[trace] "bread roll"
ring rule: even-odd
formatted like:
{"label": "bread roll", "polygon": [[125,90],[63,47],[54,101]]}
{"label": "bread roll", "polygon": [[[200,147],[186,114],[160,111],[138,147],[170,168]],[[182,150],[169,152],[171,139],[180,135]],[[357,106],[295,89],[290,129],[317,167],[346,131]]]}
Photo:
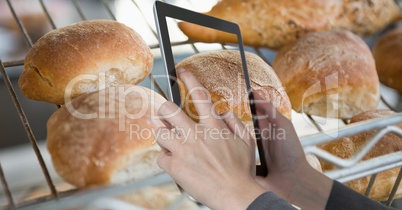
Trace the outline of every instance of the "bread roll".
{"label": "bread roll", "polygon": [[402,52],[402,28],[397,28],[387,33],[382,37],[379,40],[375,45],[373,54],[375,59],[376,65],[377,70],[380,81],[385,85],[390,87],[402,93],[402,62],[401,58]]}
{"label": "bread roll", "polygon": [[88,21],[84,21],[49,32],[36,42],[27,55],[24,64],[24,70],[19,79],[19,87],[26,96],[31,99],[57,104],[65,104],[65,98],[68,100],[84,93],[91,92],[110,86],[116,86],[122,84],[136,84],[143,80],[151,71],[153,63],[153,56],[149,48],[140,36],[133,30],[118,22],[109,20],[92,20]]}
{"label": "bread roll", "polygon": [[[189,57],[177,64],[176,69],[183,68],[193,73],[198,80],[206,89],[209,93],[212,101],[218,114],[222,114],[229,111],[233,111],[243,123],[247,124],[252,123],[252,117],[248,102],[248,97],[244,80],[242,64],[239,51],[225,50],[200,53]],[[285,116],[290,119],[291,117],[291,105],[289,99],[273,69],[257,55],[246,52],[246,59],[249,75],[251,87],[253,91],[257,91],[263,98],[269,101]],[[183,84],[179,83],[181,91],[181,99],[184,104],[184,110],[192,119],[197,119],[198,115]]]}
{"label": "bread roll", "polygon": [[371,1],[363,0],[343,0],[342,9],[335,22],[333,28],[342,28],[350,31],[354,33],[362,36],[369,35],[373,34],[383,29],[393,22],[401,18],[401,12],[395,0],[369,0]]}
{"label": "bread roll", "polygon": [[[366,141],[370,139],[377,131],[370,131],[353,136],[347,137],[319,146],[321,148],[336,156],[346,159],[352,157]],[[387,200],[399,172],[399,168],[395,168],[378,174],[369,197],[378,201],[382,201]],[[366,160],[402,150],[402,138],[400,138],[394,134],[387,134],[373,147],[367,155],[362,158]],[[366,111],[351,118],[351,123],[389,116],[395,114],[395,112],[388,110],[374,110],[370,111]],[[371,177],[370,176],[349,182],[347,185],[358,192],[364,194]],[[324,161],[321,161],[322,167],[324,172],[335,168],[334,166]],[[396,199],[402,197],[402,183],[401,183],[394,198]],[[402,123],[397,126],[402,128]]]}
{"label": "bread roll", "polygon": [[157,165],[156,160],[160,150],[154,139],[153,133],[158,126],[164,126],[155,115],[160,106],[165,101],[163,97],[149,89],[137,86],[126,85],[117,87],[110,87],[106,89],[82,95],[65,104],[50,117],[47,123],[47,147],[52,159],[55,170],[64,180],[79,188],[95,185],[101,185],[121,183],[140,179],[154,175],[162,171]]}
{"label": "bread roll", "polygon": [[[210,11],[205,14],[223,19],[236,23],[240,26],[244,43],[251,46],[278,49],[310,32],[332,29],[344,29],[349,30],[360,35],[366,35],[371,34],[385,27],[391,22],[400,17],[400,12],[396,3],[392,0],[373,0],[369,1],[363,0],[295,0],[291,1],[275,0],[251,0],[247,1],[237,0],[221,0]],[[235,36],[186,22],[183,22],[179,24],[180,29],[191,39],[195,41],[208,42],[224,42],[237,43]]]}
{"label": "bread roll", "polygon": [[370,50],[363,40],[359,37],[350,32],[338,30],[311,33],[291,44],[286,46],[279,51],[273,62],[273,67],[279,78],[280,78],[295,111],[318,116],[348,119],[361,112],[374,109],[378,106],[380,96],[379,93],[379,82],[373,57]]}
{"label": "bread roll", "polygon": [[[244,44],[257,47],[265,47],[273,49],[278,49],[284,45],[291,42],[304,35],[309,31],[326,30],[335,18],[341,8],[341,0],[294,0],[290,1],[278,0],[251,0],[247,1],[237,0],[221,0],[206,14],[215,17],[237,23],[240,27]],[[236,37],[216,30],[185,22],[179,22],[180,29],[192,40],[204,42],[224,42],[237,43]]]}

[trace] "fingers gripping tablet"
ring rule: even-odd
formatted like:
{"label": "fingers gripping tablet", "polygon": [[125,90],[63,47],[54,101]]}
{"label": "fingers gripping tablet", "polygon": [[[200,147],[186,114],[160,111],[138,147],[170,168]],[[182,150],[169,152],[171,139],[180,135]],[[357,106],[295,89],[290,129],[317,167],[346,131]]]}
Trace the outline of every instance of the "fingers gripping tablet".
{"label": "fingers gripping tablet", "polygon": [[[266,176],[268,172],[256,114],[253,94],[251,90],[250,82],[246,60],[246,56],[239,27],[237,24],[174,6],[156,0],[154,7],[155,18],[162,56],[164,60],[165,72],[167,76],[167,89],[166,94],[169,100],[181,107],[192,119],[196,121],[202,118],[206,113],[202,113],[209,107],[207,103],[212,103],[213,110],[217,117],[222,117],[221,114],[232,111],[239,116],[241,122],[250,121],[249,128],[256,141],[259,160],[256,172],[257,176]],[[190,56],[189,50],[183,49],[177,49],[173,56],[172,47],[172,43],[188,40],[184,35],[172,28],[168,27],[173,24],[177,26],[177,22],[181,21],[189,22],[205,27],[209,30],[217,30],[222,34],[228,34],[239,44],[217,48],[216,44],[207,46],[207,49],[211,52],[205,52]],[[199,81],[205,89],[200,91],[195,88],[187,90],[181,81],[177,79],[177,67],[181,65],[186,66],[186,70],[191,71],[197,80],[194,84]],[[204,60],[202,71],[189,67],[192,60]],[[189,96],[192,91],[195,94],[208,94],[208,100],[192,100]],[[250,115],[240,116],[241,110],[246,110]],[[221,71],[223,65],[229,71]],[[230,59],[221,59],[223,56]],[[221,80],[226,80],[226,82],[218,82]],[[232,110],[226,108],[231,106]],[[193,105],[197,102],[197,106]]]}

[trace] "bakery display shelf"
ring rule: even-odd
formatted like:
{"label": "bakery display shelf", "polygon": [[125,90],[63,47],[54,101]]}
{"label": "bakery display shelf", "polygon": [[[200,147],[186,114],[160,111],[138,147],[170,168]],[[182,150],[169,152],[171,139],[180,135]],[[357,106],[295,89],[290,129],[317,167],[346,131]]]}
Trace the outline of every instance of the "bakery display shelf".
{"label": "bakery display shelf", "polygon": [[[402,122],[402,113],[380,119],[376,119],[349,125],[347,120],[327,120],[336,125],[335,127],[322,122],[326,120],[315,116],[293,113],[299,121],[294,120],[296,128],[301,121],[310,126],[312,131],[307,134],[299,133],[303,147],[306,153],[310,153],[336,166],[336,170],[325,172],[327,176],[344,183],[363,177],[371,176],[365,195],[369,195],[378,173],[395,168],[401,168],[400,172],[385,204],[391,206],[402,177],[402,151],[364,161],[360,161],[382,136],[388,133],[393,133],[402,138],[402,130],[394,125]],[[15,89],[10,79],[10,75],[15,67],[23,68],[24,60],[20,58],[11,58],[3,59],[0,55],[0,70],[2,77],[26,132],[30,143],[42,171],[42,175],[46,181],[45,186],[45,195],[37,196],[32,199],[32,193],[37,190],[37,186],[26,186],[24,192],[27,196],[21,196],[17,199],[14,190],[10,188],[7,181],[10,177],[5,176],[0,159],[0,177],[2,192],[0,201],[2,196],[5,204],[0,203],[0,209],[71,209],[88,203],[99,198],[112,197],[124,194],[149,186],[159,186],[174,181],[165,173],[136,182],[126,184],[79,191],[75,189],[57,190],[56,178],[49,173],[51,166],[44,160],[43,153],[39,148],[37,140],[22,106]],[[104,18],[121,21],[136,22],[142,27],[133,26],[135,30],[145,38],[155,56],[155,63],[154,68],[146,81],[140,84],[153,88],[158,92],[162,94],[166,92],[164,84],[156,81],[155,75],[161,74],[162,64],[152,12],[153,1],[129,0],[95,0],[91,1],[65,0],[74,11],[77,17],[73,22],[89,19]],[[377,130],[376,134],[352,157],[348,159],[341,159],[316,147],[316,145],[330,142],[340,138],[362,133],[371,130]],[[218,44],[208,44],[196,43],[179,37],[177,40],[172,39],[173,51],[178,51],[177,55],[186,56],[212,49],[223,49],[232,48],[234,45]],[[34,45],[31,36],[18,12],[13,0],[4,0],[11,16],[14,20],[20,34],[28,49]],[[400,99],[394,94],[389,94],[387,88],[382,88],[381,97],[381,107],[400,112]],[[52,29],[61,27],[54,17],[51,9],[48,5],[50,1],[38,0],[29,2],[38,4],[42,14]],[[267,63],[271,63],[276,53],[267,49],[246,47],[246,50],[256,53]],[[198,10],[197,0],[172,0],[166,2],[191,9]],[[96,5],[102,10],[103,17],[91,17],[87,14],[90,7],[84,5],[89,2]],[[126,7],[132,8],[131,13],[138,12],[136,19],[121,19],[125,15],[130,17],[130,13],[118,11],[116,5],[123,2]],[[174,209],[183,199],[179,199],[168,209]],[[21,174],[30,172],[21,169]],[[375,34],[372,39],[379,38]]]}

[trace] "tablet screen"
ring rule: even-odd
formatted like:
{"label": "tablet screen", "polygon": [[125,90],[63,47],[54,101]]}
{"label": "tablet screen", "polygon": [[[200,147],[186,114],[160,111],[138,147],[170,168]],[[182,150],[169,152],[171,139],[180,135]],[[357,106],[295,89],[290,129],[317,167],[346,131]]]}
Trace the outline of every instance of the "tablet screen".
{"label": "tablet screen", "polygon": [[[256,141],[257,148],[256,153],[257,175],[265,176],[268,173],[264,157],[262,159],[264,153],[258,130],[258,123],[255,119],[255,110],[246,61],[246,55],[241,38],[240,29],[236,24],[177,7],[157,1],[155,4],[155,16],[166,73],[168,76],[168,86],[165,91],[168,99],[174,102],[182,108],[186,114],[196,121],[203,117],[198,115],[193,105],[196,101],[192,100],[189,94],[190,90],[186,90],[180,80],[177,79],[177,69],[181,67],[192,72],[201,84],[205,87],[205,91],[208,95],[218,115],[231,111],[235,113],[247,128],[250,132]],[[197,25],[198,30],[216,30],[217,34],[221,36],[229,36],[236,44],[204,43],[195,43],[188,39],[178,27],[190,27],[193,24]]]}

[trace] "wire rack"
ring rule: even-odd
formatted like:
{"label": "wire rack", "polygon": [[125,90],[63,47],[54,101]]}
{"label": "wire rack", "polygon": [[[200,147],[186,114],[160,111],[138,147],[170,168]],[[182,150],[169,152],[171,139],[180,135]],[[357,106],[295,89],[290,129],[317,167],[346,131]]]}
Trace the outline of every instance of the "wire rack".
{"label": "wire rack", "polygon": [[[366,161],[360,161],[365,154],[369,151],[382,136],[388,133],[393,133],[402,138],[402,131],[394,125],[402,122],[402,113],[392,116],[349,125],[347,121],[333,120],[337,126],[337,129],[329,129],[326,123],[322,123],[323,118],[302,114],[295,114],[306,123],[314,128],[310,135],[301,135],[301,141],[306,153],[311,153],[337,166],[337,170],[326,172],[327,176],[345,183],[362,177],[371,176],[366,192],[366,196],[370,193],[376,177],[379,172],[402,167],[402,151],[386,155]],[[3,192],[6,202],[0,209],[67,209],[77,207],[97,198],[114,196],[128,193],[146,186],[155,186],[173,182],[166,173],[134,183],[118,186],[103,187],[95,190],[78,191],[74,189],[64,191],[56,189],[53,179],[49,172],[50,165],[46,164],[22,104],[10,79],[15,67],[22,67],[25,59],[5,56],[0,54],[0,72],[19,117],[41,168],[49,194],[28,200],[16,201],[9,186],[0,161],[0,179]],[[141,23],[141,28],[133,26],[147,42],[155,55],[155,61],[154,68],[148,79],[140,84],[146,86],[153,84],[157,92],[164,93],[164,86],[155,80],[154,75],[163,74],[159,52],[159,46],[153,18],[151,14],[153,1],[125,0],[125,6],[129,7],[129,12],[121,14],[116,12],[118,0],[96,0],[91,1],[65,0],[63,6],[67,5],[76,16],[70,23],[87,19],[108,19],[117,20],[129,24],[133,22]],[[363,148],[351,158],[346,160],[338,158],[317,148],[316,145],[329,142],[339,138],[356,134],[374,129],[378,131],[375,136],[365,144]],[[34,41],[30,31],[18,10],[17,1],[7,0],[0,0],[0,9],[7,10],[24,42],[27,47],[23,55],[32,47]],[[185,36],[172,41],[173,50],[182,48],[186,56],[198,53],[206,49],[219,48],[224,50],[228,47],[224,44],[206,44],[190,42]],[[51,30],[61,27],[69,23],[58,23],[56,18],[58,14],[51,10],[56,8],[51,5],[52,1],[39,0],[30,2],[27,4],[37,4],[41,14]],[[256,53],[269,64],[276,52],[261,48],[251,48],[247,47],[246,50]],[[381,99],[381,106],[398,112],[393,99],[382,92]],[[391,206],[402,177],[402,172],[400,172],[385,204]],[[195,10],[195,1],[184,0],[182,1],[166,1],[169,3]],[[97,6],[99,10],[94,14],[89,12],[88,2]],[[133,19],[123,20],[119,18],[125,15]],[[169,208],[173,209],[177,202]],[[29,173],[29,171],[22,171],[22,173]],[[132,18],[129,14],[135,14]],[[296,129],[299,124],[295,123]],[[377,34],[371,38],[376,38]]]}

